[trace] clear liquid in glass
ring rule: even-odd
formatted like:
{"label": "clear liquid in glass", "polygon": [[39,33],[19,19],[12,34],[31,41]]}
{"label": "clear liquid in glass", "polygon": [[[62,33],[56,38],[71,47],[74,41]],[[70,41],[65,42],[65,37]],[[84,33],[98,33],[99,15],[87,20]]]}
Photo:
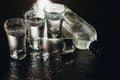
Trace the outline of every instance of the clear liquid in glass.
{"label": "clear liquid in glass", "polygon": [[62,18],[61,14],[56,13],[54,12],[50,12],[52,13],[48,13],[47,16],[47,21],[48,31],[52,36],[52,38],[58,38],[59,37],[59,33],[60,33],[63,19]]}
{"label": "clear liquid in glass", "polygon": [[30,46],[32,49],[39,50],[39,40],[42,36],[43,38],[43,31],[45,23],[43,19],[39,18],[35,17],[37,18],[31,18],[29,22],[31,23],[29,23],[30,25],[28,31],[28,35],[30,43]]}
{"label": "clear liquid in glass", "polygon": [[8,27],[8,31],[9,30],[7,34],[9,43],[10,51],[10,56],[14,59],[20,59],[20,60],[24,58],[26,55],[26,32],[23,30],[21,30],[23,29],[18,27],[22,25],[10,25],[12,26]]}

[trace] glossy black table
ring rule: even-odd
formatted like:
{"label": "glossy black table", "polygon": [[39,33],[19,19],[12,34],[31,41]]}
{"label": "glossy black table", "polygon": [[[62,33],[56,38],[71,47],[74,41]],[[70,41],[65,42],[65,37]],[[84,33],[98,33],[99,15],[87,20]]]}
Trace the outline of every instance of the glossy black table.
{"label": "glossy black table", "polygon": [[[97,57],[92,53],[88,50],[83,51],[79,50],[78,50],[75,52],[76,58],[71,58],[67,59],[68,57],[63,60],[62,65],[63,70],[60,73],[59,71],[60,74],[52,72],[49,72],[54,69],[50,67],[49,68],[48,75],[50,75],[53,80],[61,79],[66,80],[111,80],[109,79],[117,80],[116,71],[118,71],[119,67],[115,64],[119,64],[119,56],[117,51],[120,48],[115,46],[119,44],[118,43],[119,41],[118,36],[115,35],[118,34],[119,30],[120,29],[117,29],[119,25],[119,14],[118,10],[119,6],[119,2],[110,0],[99,0],[101,1],[93,0],[52,0],[52,1],[65,4],[66,5],[84,19],[92,25],[93,25],[96,30],[98,34],[98,40],[100,40],[106,43],[108,48],[107,47],[107,52],[105,52],[105,56],[101,58]],[[10,77],[11,75],[11,78],[14,77],[14,74],[18,74],[18,78],[27,78],[29,73],[30,76],[29,77],[33,77],[31,76],[35,74],[39,74],[40,69],[44,68],[42,72],[44,73],[43,75],[44,77],[43,78],[45,79],[45,62],[44,64],[41,60],[39,64],[43,64],[42,68],[38,69],[36,67],[36,71],[34,68],[33,71],[31,71],[29,70],[32,70],[30,66],[32,65],[30,61],[31,58],[29,56],[24,60],[20,62],[12,61],[9,56],[8,44],[5,32],[3,26],[4,21],[7,19],[15,17],[23,17],[24,12],[30,9],[32,6],[36,1],[37,0],[1,0],[0,3],[0,80],[10,79]],[[74,59],[71,64],[66,64],[67,60],[69,63],[70,59]],[[19,80],[17,79],[11,79],[12,80]],[[118,56],[117,58],[114,56]],[[15,68],[13,67],[18,66]],[[34,78],[37,77],[36,75]],[[22,73],[23,75],[23,76],[21,75]],[[52,65],[51,63],[50,66]],[[57,79],[55,78],[58,77]],[[107,79],[104,78],[106,77]]]}
{"label": "glossy black table", "polygon": [[102,71],[103,73],[103,68],[102,60],[100,59],[91,52],[92,51],[86,50],[77,50],[73,53],[67,54],[52,54],[50,55],[48,60],[47,61],[43,61],[43,57],[41,56],[42,52],[38,51],[30,50],[29,48],[28,52],[27,57],[24,59],[20,61],[13,60],[9,57],[8,63],[7,61],[6,63],[7,67],[5,69],[3,68],[1,76],[1,80],[102,80],[102,78],[104,78]]}

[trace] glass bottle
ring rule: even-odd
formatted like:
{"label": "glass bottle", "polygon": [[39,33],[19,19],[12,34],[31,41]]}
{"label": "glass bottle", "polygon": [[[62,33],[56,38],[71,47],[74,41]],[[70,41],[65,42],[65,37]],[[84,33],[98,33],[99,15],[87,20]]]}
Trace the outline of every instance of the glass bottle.
{"label": "glass bottle", "polygon": [[97,40],[97,33],[94,27],[92,26],[83,19],[77,15],[77,14],[72,11],[69,10],[65,12],[64,17],[63,25],[62,30],[63,35],[67,38],[73,38],[74,42],[76,48],[81,49],[89,49],[89,46],[92,42]]}
{"label": "glass bottle", "polygon": [[82,18],[75,13],[69,9],[67,9],[64,15],[64,17],[63,26],[61,30],[62,34],[66,37],[64,38],[72,38],[73,40],[74,46],[78,49],[79,49],[83,50],[88,49],[94,53],[94,54],[98,56],[102,56],[104,51],[104,46],[102,42],[98,40],[97,39],[97,33],[94,27],[87,22]]}

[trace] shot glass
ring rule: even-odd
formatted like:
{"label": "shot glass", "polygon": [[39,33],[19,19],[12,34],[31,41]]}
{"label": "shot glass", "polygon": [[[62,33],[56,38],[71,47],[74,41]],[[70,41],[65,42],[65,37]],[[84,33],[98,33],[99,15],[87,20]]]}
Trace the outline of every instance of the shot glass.
{"label": "shot glass", "polygon": [[52,34],[52,38],[56,38],[60,37],[62,24],[63,20],[63,16],[62,16],[64,13],[66,9],[66,7],[64,5],[60,4],[52,4],[45,6],[44,11],[47,19],[48,33]]}
{"label": "shot glass", "polygon": [[39,50],[39,40],[42,36],[43,38],[43,31],[45,24],[45,18],[44,11],[30,10],[26,12],[24,16],[26,21],[28,22],[28,32],[27,30],[28,34],[27,32],[28,36],[27,35],[28,42],[31,48],[35,50]]}
{"label": "shot glass", "polygon": [[20,18],[11,18],[13,19],[9,19],[5,21],[4,25],[4,29],[5,29],[8,40],[9,45],[10,53],[11,58],[21,60],[24,58],[25,58],[26,54],[26,37],[27,23],[25,22],[26,21]]}

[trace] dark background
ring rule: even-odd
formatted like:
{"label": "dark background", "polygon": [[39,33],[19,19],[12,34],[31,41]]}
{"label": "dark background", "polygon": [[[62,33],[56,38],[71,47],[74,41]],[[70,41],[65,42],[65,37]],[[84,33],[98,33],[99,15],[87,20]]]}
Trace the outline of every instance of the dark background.
{"label": "dark background", "polygon": [[[105,69],[104,72],[105,76],[105,80],[107,80],[111,79],[116,80],[119,76],[118,77],[119,73],[119,52],[119,25],[120,18],[119,10],[120,10],[119,6],[119,2],[116,0],[54,0],[52,1],[62,3],[66,5],[72,10],[75,12],[89,23],[94,26],[98,34],[98,40],[104,43],[105,49],[103,60]],[[9,56],[8,55],[8,44],[7,40],[3,26],[4,21],[7,19],[17,17],[23,17],[23,13],[29,9],[35,1],[36,0],[1,0],[0,3],[0,74],[5,74],[4,71],[6,69],[8,61]]]}

